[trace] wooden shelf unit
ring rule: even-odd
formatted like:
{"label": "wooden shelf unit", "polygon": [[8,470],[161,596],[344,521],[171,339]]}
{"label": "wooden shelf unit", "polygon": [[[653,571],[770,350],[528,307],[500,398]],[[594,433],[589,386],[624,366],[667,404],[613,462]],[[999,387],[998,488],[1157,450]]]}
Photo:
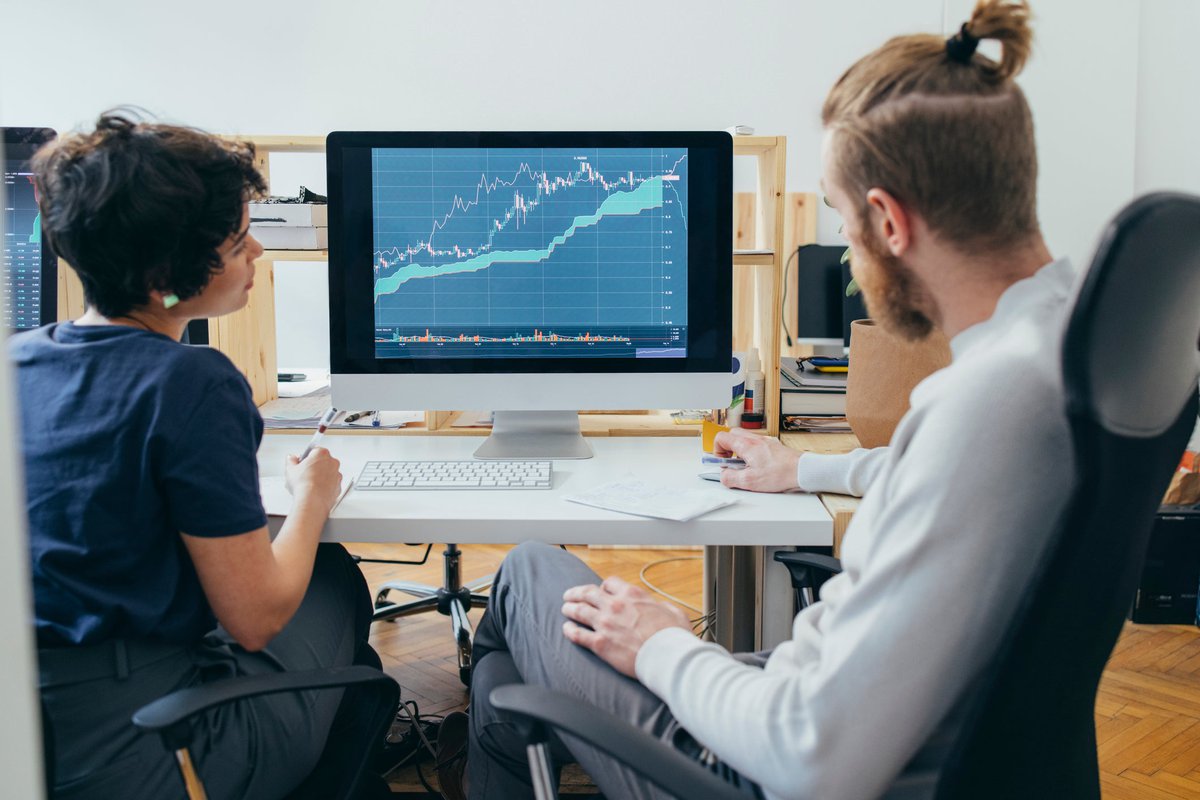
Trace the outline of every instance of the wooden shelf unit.
{"label": "wooden shelf unit", "polygon": [[795,272],[788,272],[789,261],[800,245],[814,242],[816,237],[816,196],[811,193],[786,193],[786,137],[734,136],[734,157],[749,156],[757,159],[756,191],[736,193],[734,206],[733,303],[733,347],[737,352],[757,348],[765,379],[766,401],[766,432],[773,436],[779,434],[779,358],[785,345],[783,324],[784,314],[792,321],[796,316],[796,291]]}

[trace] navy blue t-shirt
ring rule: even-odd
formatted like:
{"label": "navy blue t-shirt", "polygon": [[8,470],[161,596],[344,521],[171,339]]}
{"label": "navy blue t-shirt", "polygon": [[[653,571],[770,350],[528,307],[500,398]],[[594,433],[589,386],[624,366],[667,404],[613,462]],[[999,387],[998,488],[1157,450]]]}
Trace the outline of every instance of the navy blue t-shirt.
{"label": "navy blue t-shirt", "polygon": [[215,538],[251,532],[267,524],[258,489],[257,450],[264,428],[245,379],[221,352],[183,345],[165,336],[127,326],[81,326],[63,322],[11,337],[8,349],[16,368],[21,435],[27,496],[38,645],[92,644],[112,638],[134,638],[176,643],[193,643],[215,627],[215,620],[179,533]]}

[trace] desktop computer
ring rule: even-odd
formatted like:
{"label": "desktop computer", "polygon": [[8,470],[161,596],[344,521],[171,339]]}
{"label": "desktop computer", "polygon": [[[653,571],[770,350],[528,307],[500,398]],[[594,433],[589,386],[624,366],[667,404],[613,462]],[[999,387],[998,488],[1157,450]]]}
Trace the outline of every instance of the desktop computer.
{"label": "desktop computer", "polygon": [[55,131],[47,128],[10,128],[0,128],[3,138],[3,262],[0,268],[3,274],[2,288],[3,324],[10,331],[28,330],[55,321],[57,314],[57,260],[47,242],[41,235],[41,222],[29,160],[39,147],[55,138]]}
{"label": "desktop computer", "polygon": [[846,246],[804,245],[796,252],[797,286],[797,317],[791,321],[795,328],[793,334],[793,343],[812,345],[816,355],[842,356],[849,344],[851,321],[868,318],[860,292],[847,296],[847,287],[851,278],[848,264],[842,262]]}
{"label": "desktop computer", "polygon": [[588,458],[592,452],[580,434],[576,408],[724,407],[729,400],[731,351],[732,139],[724,132],[509,132],[465,133],[334,132],[327,138],[332,401],[339,408],[493,409],[493,433],[474,455],[487,459]]}

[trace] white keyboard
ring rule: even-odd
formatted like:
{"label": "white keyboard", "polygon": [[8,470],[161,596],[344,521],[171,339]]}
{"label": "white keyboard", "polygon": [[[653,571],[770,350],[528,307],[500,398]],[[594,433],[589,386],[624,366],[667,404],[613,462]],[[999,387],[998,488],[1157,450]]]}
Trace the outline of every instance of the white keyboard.
{"label": "white keyboard", "polygon": [[357,491],[425,490],[438,489],[550,489],[552,485],[552,461],[501,461],[467,460],[463,461],[371,461],[365,465],[354,486]]}

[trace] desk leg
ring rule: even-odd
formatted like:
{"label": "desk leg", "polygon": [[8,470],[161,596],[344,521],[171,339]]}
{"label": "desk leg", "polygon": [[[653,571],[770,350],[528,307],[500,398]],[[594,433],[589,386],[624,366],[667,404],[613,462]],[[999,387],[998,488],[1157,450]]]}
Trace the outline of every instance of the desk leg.
{"label": "desk leg", "polygon": [[755,550],[762,548],[724,546],[706,547],[704,565],[705,611],[715,610],[714,640],[731,652],[743,652],[755,650],[757,637],[756,622],[757,590]]}

